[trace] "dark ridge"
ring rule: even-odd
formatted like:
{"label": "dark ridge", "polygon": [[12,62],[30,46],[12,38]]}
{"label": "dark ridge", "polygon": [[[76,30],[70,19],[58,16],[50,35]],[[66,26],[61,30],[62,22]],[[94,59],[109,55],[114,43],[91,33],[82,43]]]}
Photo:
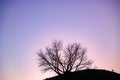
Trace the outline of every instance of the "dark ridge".
{"label": "dark ridge", "polygon": [[86,70],[82,70],[75,72],[71,72],[63,74],[53,77],[45,79],[46,80],[120,80],[120,74],[112,71],[97,69],[84,69]]}

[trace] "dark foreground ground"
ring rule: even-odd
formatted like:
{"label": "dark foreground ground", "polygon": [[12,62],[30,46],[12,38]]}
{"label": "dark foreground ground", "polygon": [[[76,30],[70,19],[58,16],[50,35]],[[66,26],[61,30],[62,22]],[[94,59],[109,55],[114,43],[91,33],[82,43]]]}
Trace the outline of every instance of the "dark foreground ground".
{"label": "dark foreground ground", "polygon": [[45,79],[46,80],[120,80],[120,74],[112,71],[103,70],[95,69],[87,69],[79,71],[75,72],[71,72],[66,74],[64,74],[57,76]]}

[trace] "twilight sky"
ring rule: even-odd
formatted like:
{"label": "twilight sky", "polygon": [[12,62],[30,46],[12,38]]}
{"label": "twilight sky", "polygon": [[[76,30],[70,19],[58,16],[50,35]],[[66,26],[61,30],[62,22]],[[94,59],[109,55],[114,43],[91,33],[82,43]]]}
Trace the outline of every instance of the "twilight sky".
{"label": "twilight sky", "polygon": [[0,80],[41,80],[50,76],[52,76],[56,74],[50,72],[46,73],[43,74],[38,67],[38,63],[37,59],[38,59],[36,52],[41,48],[43,49],[50,44],[53,39],[56,39],[61,40],[66,44],[70,42],[79,42],[83,45],[81,46],[88,48],[88,52],[87,54],[89,58],[94,60],[94,62],[93,66],[96,66],[101,69],[105,69],[110,70],[114,69],[114,71],[120,73],[120,35],[119,37],[120,31],[120,0],[1,0],[0,3]]}

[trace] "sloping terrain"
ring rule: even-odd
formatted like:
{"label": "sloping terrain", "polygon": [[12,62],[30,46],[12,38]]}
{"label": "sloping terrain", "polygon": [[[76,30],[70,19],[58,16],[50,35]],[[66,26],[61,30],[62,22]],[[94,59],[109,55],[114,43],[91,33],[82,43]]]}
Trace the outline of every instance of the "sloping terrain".
{"label": "sloping terrain", "polygon": [[120,74],[116,73],[112,71],[103,70],[95,69],[87,69],[79,71],[75,72],[72,72],[68,73],[53,77],[45,79],[46,80],[120,80]]}

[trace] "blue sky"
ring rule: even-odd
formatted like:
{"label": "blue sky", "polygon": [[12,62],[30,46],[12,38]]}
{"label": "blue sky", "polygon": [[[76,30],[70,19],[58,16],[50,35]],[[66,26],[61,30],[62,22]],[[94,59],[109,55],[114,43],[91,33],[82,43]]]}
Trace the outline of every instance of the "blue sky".
{"label": "blue sky", "polygon": [[95,60],[93,65],[98,67],[99,68],[111,70],[115,69],[113,70],[120,73],[120,68],[119,70],[120,65],[119,61],[120,53],[119,46],[120,48],[120,36],[119,38],[120,30],[120,23],[119,25],[120,19],[120,5],[120,1],[118,0],[68,0],[59,0],[61,1],[55,0],[15,0],[5,0],[0,2],[1,11],[0,15],[1,19],[0,20],[0,62],[1,69],[0,70],[1,71],[0,75],[2,75],[2,80],[29,80],[41,80],[46,77],[56,75],[53,73],[47,73],[43,74],[43,73],[39,71],[38,65],[36,52],[41,48],[43,49],[50,44],[53,39],[63,40],[63,41],[65,45],[70,42],[79,42],[83,45],[81,46],[88,48],[88,57],[94,60]]}

